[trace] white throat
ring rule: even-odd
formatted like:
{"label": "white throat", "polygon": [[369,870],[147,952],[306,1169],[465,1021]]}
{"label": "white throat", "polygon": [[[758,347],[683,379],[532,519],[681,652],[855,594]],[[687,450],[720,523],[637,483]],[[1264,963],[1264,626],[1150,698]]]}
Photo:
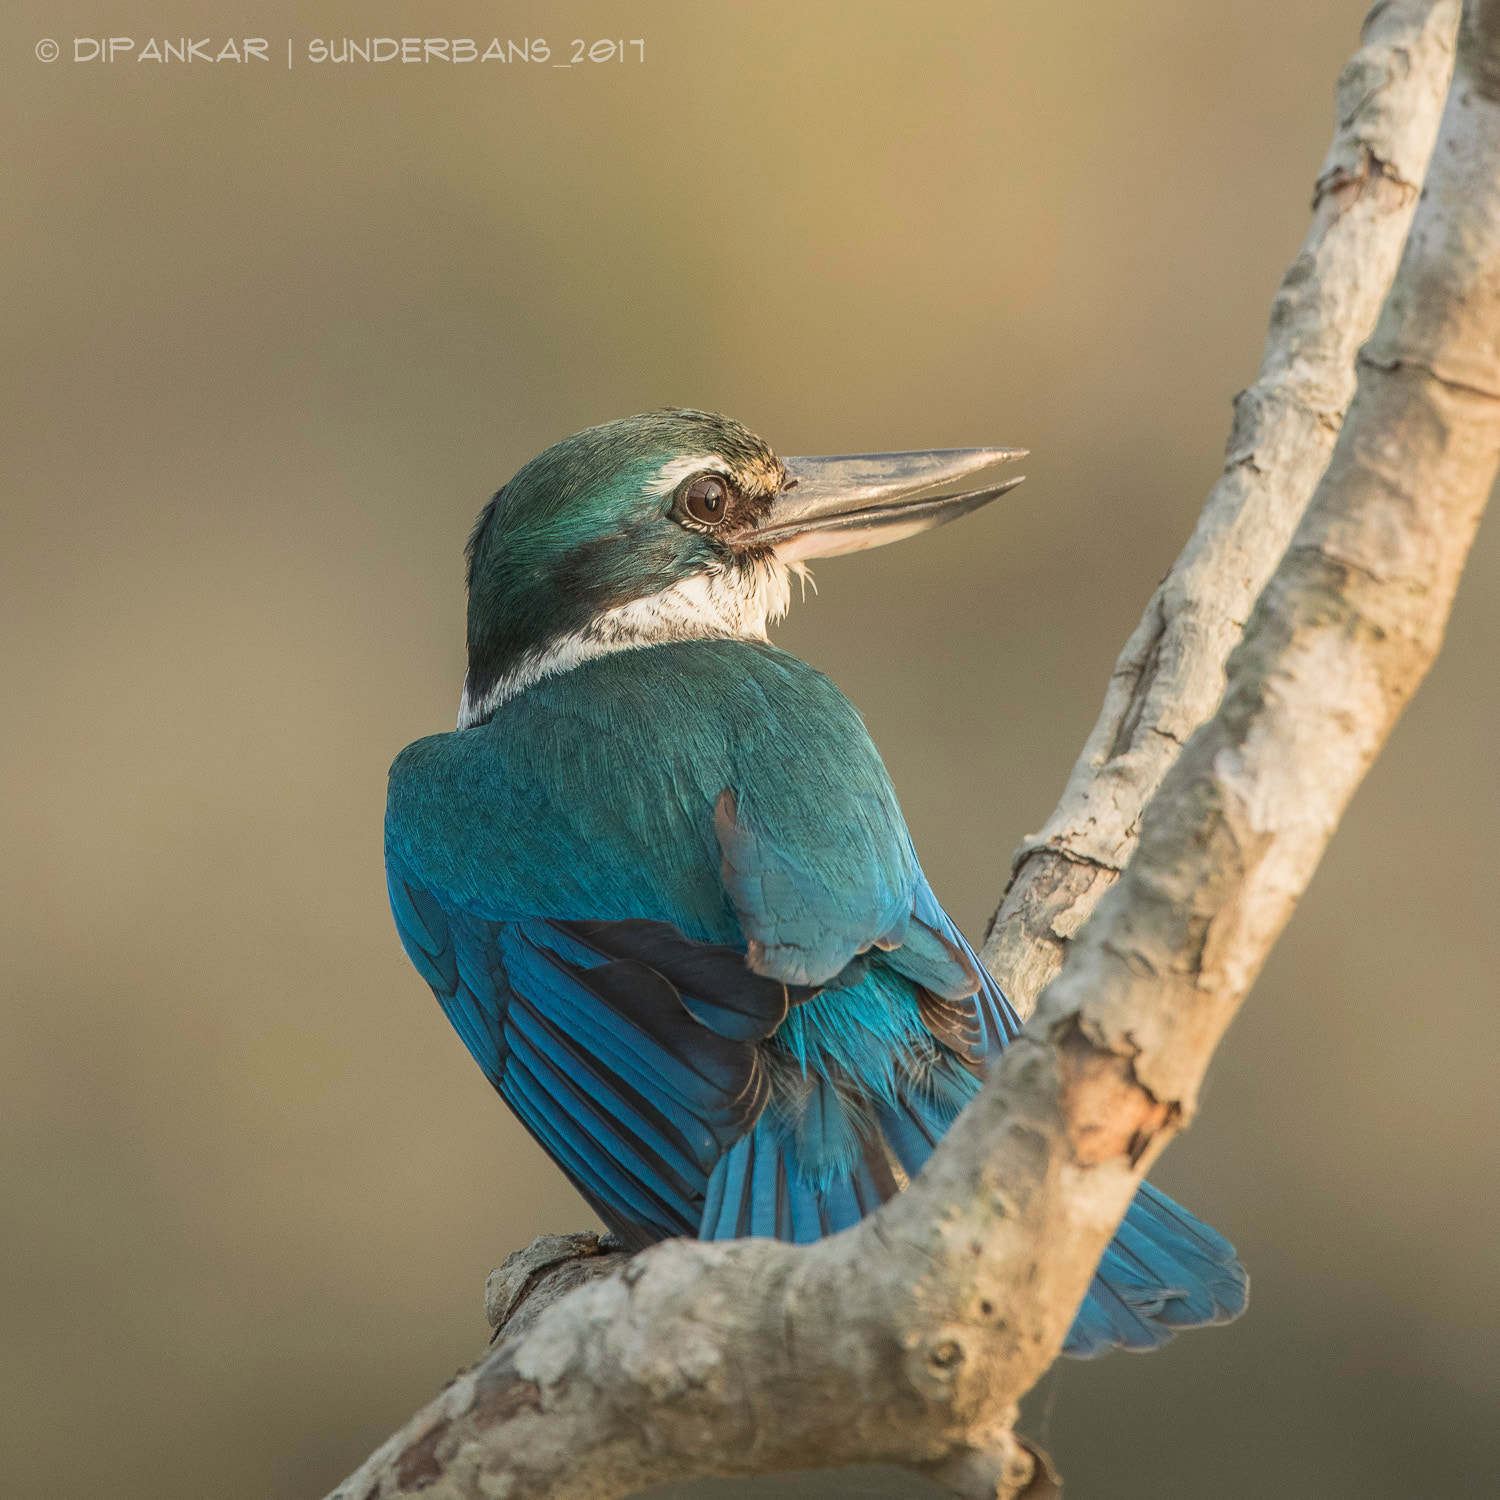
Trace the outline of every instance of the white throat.
{"label": "white throat", "polygon": [[800,565],[784,563],[773,557],[727,569],[716,569],[676,583],[654,594],[605,611],[583,629],[531,650],[475,700],[466,681],[457,724],[460,731],[488,718],[499,706],[538,680],[564,672],[590,659],[624,650],[665,643],[702,639],[741,639],[765,642],[768,625],[784,616],[790,601],[789,573],[806,574]]}

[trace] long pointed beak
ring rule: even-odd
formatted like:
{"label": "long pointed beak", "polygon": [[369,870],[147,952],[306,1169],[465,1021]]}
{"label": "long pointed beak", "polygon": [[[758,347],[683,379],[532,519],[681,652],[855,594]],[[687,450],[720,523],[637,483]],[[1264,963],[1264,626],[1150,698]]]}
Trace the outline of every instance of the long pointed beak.
{"label": "long pointed beak", "polygon": [[968,476],[1025,455],[1026,449],[980,448],[784,459],[788,481],[752,530],[735,539],[743,544],[773,546],[779,558],[786,562],[863,550],[914,535],[965,515],[1021,484],[1023,475],[979,489],[933,494]]}

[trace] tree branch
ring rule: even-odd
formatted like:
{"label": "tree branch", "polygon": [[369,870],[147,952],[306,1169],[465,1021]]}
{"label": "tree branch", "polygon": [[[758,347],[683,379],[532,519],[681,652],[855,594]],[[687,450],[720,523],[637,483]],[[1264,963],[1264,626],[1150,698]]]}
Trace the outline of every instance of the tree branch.
{"label": "tree branch", "polygon": [[1144,815],[1136,854],[1080,934],[1026,1026],[910,1188],[852,1230],[806,1247],[757,1238],[721,1243],[669,1240],[548,1306],[510,1333],[334,1493],[342,1500],[408,1495],[605,1500],[666,1479],[885,1461],[924,1470],[964,1497],[1040,1495],[1050,1482],[1012,1430],[1016,1402],[1057,1354],[1101,1253],[1153,1158],[1190,1117],[1209,1056],[1309,877],[1346,803],[1437,651],[1465,555],[1500,460],[1500,0],[1481,0],[1466,12],[1455,78],[1422,202],[1329,466],[1231,656],[1223,701],[1169,770]]}
{"label": "tree branch", "polygon": [[1051,819],[1015,851],[1012,878],[989,928],[982,957],[1023,1017],[1060,966],[1068,943],[1124,868],[1136,844],[1142,811],[1190,735],[1213,711],[1223,691],[1225,662],[1254,601],[1283,553],[1327,462],[1355,388],[1354,355],[1373,328],[1409,227],[1448,85],[1459,9],[1457,0],[1383,0],[1367,17],[1360,46],[1341,75],[1337,98],[1338,129],[1317,177],[1312,226],[1277,292],[1259,378],[1237,397],[1225,464],[1188,544],[1156,592],[1115,665],[1102,709]]}

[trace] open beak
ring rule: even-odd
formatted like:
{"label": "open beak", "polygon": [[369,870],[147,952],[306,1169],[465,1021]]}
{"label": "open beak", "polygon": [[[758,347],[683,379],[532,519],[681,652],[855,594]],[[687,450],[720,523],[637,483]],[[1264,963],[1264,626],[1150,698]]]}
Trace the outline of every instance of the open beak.
{"label": "open beak", "polygon": [[783,459],[788,481],[752,530],[735,539],[743,544],[774,547],[779,559],[786,562],[853,552],[909,537],[967,514],[1021,484],[1024,475],[978,489],[955,491],[950,487],[963,478],[1025,455],[1025,449],[979,448]]}

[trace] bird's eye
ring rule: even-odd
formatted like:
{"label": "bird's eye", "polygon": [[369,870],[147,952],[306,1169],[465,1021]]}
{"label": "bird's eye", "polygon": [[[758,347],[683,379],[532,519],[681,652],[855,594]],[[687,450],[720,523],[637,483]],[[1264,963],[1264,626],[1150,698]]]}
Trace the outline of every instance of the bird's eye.
{"label": "bird's eye", "polygon": [[709,474],[700,477],[692,482],[682,494],[683,510],[696,521],[703,525],[716,526],[724,520],[728,508],[729,492],[727,484],[720,476]]}

